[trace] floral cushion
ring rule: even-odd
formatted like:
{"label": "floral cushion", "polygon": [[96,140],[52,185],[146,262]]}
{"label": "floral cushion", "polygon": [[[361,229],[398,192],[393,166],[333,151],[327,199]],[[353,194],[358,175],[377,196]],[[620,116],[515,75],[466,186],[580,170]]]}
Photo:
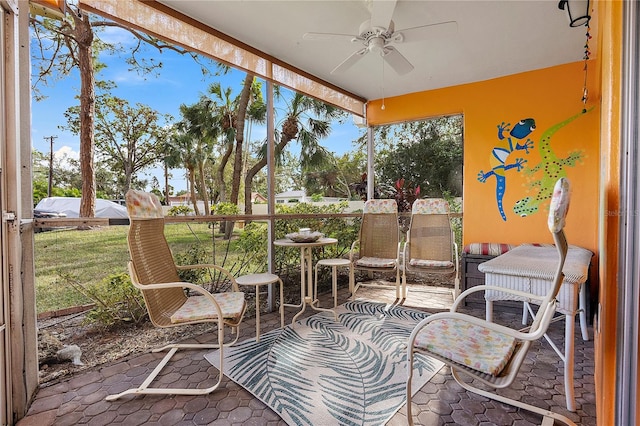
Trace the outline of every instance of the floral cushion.
{"label": "floral cushion", "polygon": [[[212,301],[208,297],[202,296],[195,296],[187,298],[186,302],[170,317],[172,323],[177,323],[217,318],[217,313]],[[217,293],[212,295],[215,300],[221,308],[223,317],[227,319],[237,320],[243,312],[245,301],[243,292],[226,292],[224,293]]]}
{"label": "floral cushion", "polygon": [[452,268],[454,265],[454,263],[450,261],[426,260],[427,259],[410,259],[409,265],[413,267],[436,268]]}
{"label": "floral cushion", "polygon": [[357,266],[367,267],[384,268],[391,268],[396,266],[396,259],[392,259],[371,257],[362,257],[355,262]]}
{"label": "floral cushion", "polygon": [[449,205],[447,201],[443,199],[439,198],[430,198],[428,199],[421,199],[415,200],[412,206],[412,214],[449,214]]}
{"label": "floral cushion", "polygon": [[446,318],[428,323],[416,337],[415,346],[429,351],[476,370],[493,375],[499,374],[505,367],[514,351],[516,343],[514,338],[505,334],[459,319]]}
{"label": "floral cushion", "polygon": [[128,214],[130,218],[141,219],[163,218],[164,216],[161,204],[156,195],[151,193],[135,190],[129,190],[125,195]]}
{"label": "floral cushion", "polygon": [[395,200],[389,199],[373,199],[365,202],[364,209],[363,208],[364,213],[375,214],[393,213],[397,213],[397,204]]}

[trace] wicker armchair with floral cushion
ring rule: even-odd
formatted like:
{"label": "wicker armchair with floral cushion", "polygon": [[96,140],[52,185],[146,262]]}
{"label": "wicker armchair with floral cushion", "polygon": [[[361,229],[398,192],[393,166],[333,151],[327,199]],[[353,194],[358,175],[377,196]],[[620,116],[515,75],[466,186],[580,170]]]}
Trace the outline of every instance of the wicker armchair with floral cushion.
{"label": "wicker armchair with floral cushion", "polygon": [[402,265],[402,279],[406,287],[406,273],[450,274],[454,272],[454,298],[458,296],[460,291],[458,247],[456,243],[449,215],[450,211],[448,202],[442,198],[416,199],[412,206],[411,220],[407,234],[407,240],[403,248]]}
{"label": "wicker armchair with floral cushion", "polygon": [[[550,426],[556,421],[569,425],[576,425],[565,416],[509,397],[507,393],[496,393],[496,389],[507,388],[513,384],[532,342],[541,339],[546,332],[554,316],[557,303],[556,297],[563,282],[563,270],[568,250],[568,244],[563,230],[569,203],[570,193],[569,182],[564,178],[560,178],[555,185],[548,218],[548,227],[553,237],[557,253],[557,266],[547,294],[541,296],[512,289],[480,285],[464,291],[455,301],[450,311],[433,314],[418,323],[410,335],[407,347],[407,414],[409,423],[413,425],[412,406],[412,393],[413,361],[416,354],[423,354],[440,360],[448,365],[455,380],[466,390],[494,400],[539,414],[543,419],[542,424]],[[465,297],[472,293],[486,290],[498,290],[519,295],[540,305],[530,328],[518,330],[457,311]],[[482,384],[482,388],[476,386]]]}
{"label": "wicker armchair with floral cushion", "polygon": [[395,282],[396,298],[406,297],[405,291],[401,291],[401,284],[399,262],[400,240],[399,236],[398,213],[396,201],[391,199],[373,199],[365,202],[358,240],[354,241],[351,247],[349,258],[351,262],[350,273],[350,281],[352,297],[360,286],[375,286],[388,287],[390,286],[365,283],[356,283],[355,278],[355,270],[362,270],[372,272],[395,272],[396,278]]}
{"label": "wicker armchair with floral cushion", "polygon": [[[235,343],[239,337],[238,329],[247,307],[243,293],[239,291],[235,278],[226,270],[216,265],[210,264],[176,266],[170,249],[164,235],[164,217],[161,204],[155,194],[132,190],[126,193],[126,203],[130,220],[128,243],[130,258],[128,266],[133,285],[141,290],[150,319],[156,327],[170,327],[209,322],[217,326],[217,342],[210,344],[169,344],[152,352],[168,350],[165,356],[139,387],[126,390],[118,394],[107,396],[106,400],[114,400],[128,394],[167,394],[200,395],[210,393],[220,386],[223,374],[223,347]],[[208,388],[169,388],[149,386],[179,349],[196,349],[205,350],[219,347],[220,365],[217,381]],[[206,268],[218,270],[230,283],[230,291],[222,293],[211,293],[198,285],[181,281],[178,275],[178,269],[192,269],[194,268]],[[229,326],[235,334],[235,340],[224,344],[225,326]]]}

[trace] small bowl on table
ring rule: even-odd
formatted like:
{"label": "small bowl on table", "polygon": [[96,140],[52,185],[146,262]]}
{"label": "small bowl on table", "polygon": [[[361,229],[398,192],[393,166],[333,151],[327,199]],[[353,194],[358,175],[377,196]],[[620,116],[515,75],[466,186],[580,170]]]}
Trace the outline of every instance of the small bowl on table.
{"label": "small bowl on table", "polygon": [[286,234],[286,238],[287,238],[294,242],[299,243],[307,243],[314,242],[323,237],[324,234],[317,232],[308,232],[298,232]]}

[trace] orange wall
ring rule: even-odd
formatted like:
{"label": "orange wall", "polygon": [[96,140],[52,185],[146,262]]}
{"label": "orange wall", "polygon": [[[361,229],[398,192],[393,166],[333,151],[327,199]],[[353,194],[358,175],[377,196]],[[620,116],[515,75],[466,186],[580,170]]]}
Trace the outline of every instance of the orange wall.
{"label": "orange wall", "polygon": [[[514,213],[513,207],[519,199],[537,194],[537,188],[528,189],[527,179],[539,179],[544,175],[542,170],[529,175],[525,173],[541,162],[540,141],[546,130],[583,110],[581,99],[584,76],[582,61],[560,66],[503,77],[486,81],[385,99],[385,110],[381,109],[381,101],[370,102],[367,111],[368,121],[371,126],[457,113],[464,113],[464,150],[463,239],[465,244],[472,242],[498,242],[516,244],[527,242],[553,242],[546,227],[546,214],[548,210],[548,199],[541,203],[539,211],[524,218]],[[589,100],[586,107],[593,109],[557,131],[550,139],[551,150],[561,160],[577,149],[583,151],[581,159],[574,166],[565,166],[566,175],[573,184],[573,193],[566,231],[569,242],[597,253],[599,162],[599,92],[593,83],[595,71],[589,75]],[[511,152],[506,160],[506,164],[514,163],[516,158],[527,159],[520,173],[514,169],[505,171],[506,188],[503,202],[506,221],[499,214],[496,197],[496,178],[491,176],[483,183],[477,179],[479,171],[487,172],[492,166],[490,160],[493,148],[499,144],[497,125],[503,122],[511,123],[513,127],[524,118],[534,118],[536,128],[529,136],[535,147],[526,154],[524,150]]]}
{"label": "orange wall", "polygon": [[617,330],[621,328],[617,321],[618,293],[618,273],[619,215],[610,213],[620,211],[620,113],[622,70],[621,72],[622,52],[623,2],[598,1],[599,38],[598,55],[601,59],[602,97],[602,128],[601,135],[602,145],[601,200],[602,222],[599,288],[599,303],[594,324],[596,409],[598,425],[615,425],[616,379],[617,344]]}

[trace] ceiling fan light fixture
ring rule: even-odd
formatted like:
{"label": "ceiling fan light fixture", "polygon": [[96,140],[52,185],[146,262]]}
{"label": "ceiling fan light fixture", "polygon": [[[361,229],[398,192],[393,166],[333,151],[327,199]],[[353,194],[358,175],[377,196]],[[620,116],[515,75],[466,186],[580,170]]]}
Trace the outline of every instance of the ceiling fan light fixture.
{"label": "ceiling fan light fixture", "polygon": [[385,53],[384,49],[385,45],[385,40],[381,37],[374,37],[369,40],[368,45],[369,51],[377,53],[383,57]]}

